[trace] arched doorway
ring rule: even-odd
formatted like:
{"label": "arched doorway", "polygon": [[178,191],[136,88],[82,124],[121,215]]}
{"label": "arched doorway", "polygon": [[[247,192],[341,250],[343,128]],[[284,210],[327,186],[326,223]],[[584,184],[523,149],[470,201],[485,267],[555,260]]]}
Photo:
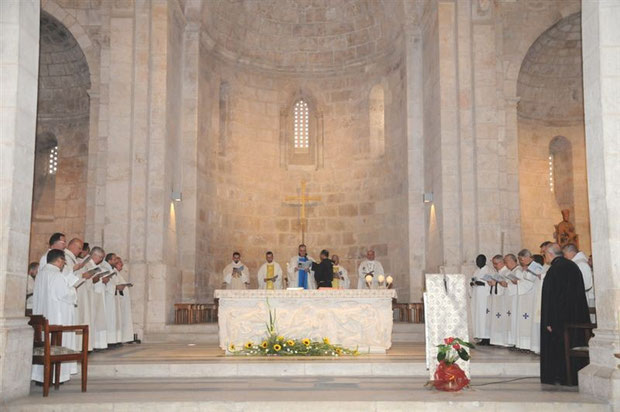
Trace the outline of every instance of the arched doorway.
{"label": "arched doorway", "polygon": [[84,235],[86,212],[86,198],[90,101],[87,91],[90,87],[90,71],[84,54],[74,37],[62,23],[48,13],[41,11],[40,24],[40,49],[37,112],[37,130],[35,148],[35,162],[30,249],[30,261],[37,260],[45,252],[48,238],[53,232],[60,231],[70,237]]}

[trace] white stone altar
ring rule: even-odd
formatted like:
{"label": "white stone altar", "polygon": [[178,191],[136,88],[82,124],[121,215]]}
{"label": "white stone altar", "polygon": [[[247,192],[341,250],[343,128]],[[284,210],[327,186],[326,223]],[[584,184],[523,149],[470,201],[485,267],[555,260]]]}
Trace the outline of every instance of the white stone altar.
{"label": "white stone altar", "polygon": [[383,353],[390,348],[393,323],[392,299],[396,298],[396,291],[387,289],[367,290],[216,290],[214,296],[219,299],[219,343],[221,349],[226,350],[231,343],[239,347],[249,341],[260,343],[267,335],[267,324],[269,320],[269,306],[276,314],[276,325],[278,334],[295,339],[311,338],[316,340],[328,337],[332,343],[353,349],[358,348],[360,352]]}

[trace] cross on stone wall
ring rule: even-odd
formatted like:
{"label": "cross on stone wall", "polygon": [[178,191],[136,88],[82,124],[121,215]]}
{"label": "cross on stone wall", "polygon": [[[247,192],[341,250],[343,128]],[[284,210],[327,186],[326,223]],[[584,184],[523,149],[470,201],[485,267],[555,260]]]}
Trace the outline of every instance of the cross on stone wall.
{"label": "cross on stone wall", "polygon": [[306,183],[303,179],[300,184],[300,191],[298,196],[287,196],[285,199],[286,202],[296,202],[294,203],[289,203],[289,205],[300,207],[300,218],[301,240],[301,244],[305,244],[305,234],[307,227],[306,206],[314,206],[308,202],[315,201],[320,201],[322,197],[318,196],[311,196],[307,195],[306,188]]}

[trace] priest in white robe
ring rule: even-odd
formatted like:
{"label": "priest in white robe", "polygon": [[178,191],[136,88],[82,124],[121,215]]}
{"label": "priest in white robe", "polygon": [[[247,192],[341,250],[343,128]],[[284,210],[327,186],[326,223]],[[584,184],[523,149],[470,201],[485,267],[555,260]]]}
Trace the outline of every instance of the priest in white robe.
{"label": "priest in white robe", "polygon": [[[47,319],[50,325],[74,325],[75,306],[77,302],[77,295],[74,287],[68,286],[62,271],[65,266],[65,259],[64,252],[60,250],[54,249],[49,252],[47,258],[48,262],[38,274],[39,283],[35,286],[34,305],[33,314],[42,315]],[[38,382],[43,382],[43,365],[33,365],[31,378]],[[70,363],[61,364],[60,382],[64,382],[70,379],[71,370]],[[68,333],[63,333],[62,340],[62,346],[71,349],[74,343]]]}
{"label": "priest in white robe", "polygon": [[48,244],[49,248],[42,256],[39,262],[39,270],[42,270],[47,263],[47,254],[51,249],[60,250],[64,250],[66,246],[66,238],[63,233],[55,232],[50,238]]}
{"label": "priest in white robe", "polygon": [[518,303],[518,293],[519,273],[519,269],[517,257],[513,254],[507,254],[504,258],[504,263],[509,270],[507,283],[508,285],[506,290],[504,303],[505,307],[505,313],[509,320],[509,325],[506,336],[506,342],[508,346],[515,346],[516,342]]}
{"label": "priest in white robe", "polygon": [[[358,289],[364,289],[369,288],[374,289],[378,287],[378,277],[385,274],[382,264],[379,261],[375,260],[375,250],[368,250],[366,254],[366,259],[361,262],[358,268]],[[372,277],[370,284],[367,284],[366,277],[370,275]]]}
{"label": "priest in white robe", "polygon": [[545,276],[550,266],[550,262],[546,262],[544,257],[546,254],[546,249],[553,243],[549,241],[545,241],[540,245],[541,255],[535,255],[534,258],[539,264],[543,265],[543,270],[539,277],[535,287],[534,309],[531,336],[530,350],[536,354],[540,354],[540,340],[541,318],[542,296],[542,287]]}
{"label": "priest in white robe", "polygon": [[471,279],[470,286],[472,290],[471,297],[472,332],[474,338],[480,340],[479,344],[485,345],[490,343],[490,336],[487,330],[487,323],[488,313],[490,309],[488,305],[489,301],[489,287],[487,282],[493,279],[493,271],[487,264],[486,256],[481,254],[476,257],[476,264],[477,268],[473,274]]}
{"label": "priest in white robe", "polygon": [[340,264],[339,255],[333,255],[332,257],[334,276],[333,274],[332,287],[334,289],[350,289],[350,280],[348,275],[348,271]]}
{"label": "priest in white robe", "polygon": [[489,282],[492,287],[489,297],[489,303],[490,311],[488,319],[487,328],[489,332],[491,345],[507,346],[507,332],[510,327],[510,322],[505,310],[505,297],[508,285],[507,275],[511,272],[505,265],[503,255],[495,255],[492,260],[492,264],[496,272],[494,275],[494,280]]}
{"label": "priest in white robe", "polygon": [[538,277],[527,268],[532,264],[533,260],[531,252],[527,249],[523,249],[518,254],[518,258],[520,267],[519,276],[521,280],[518,283],[518,303],[517,305],[518,311],[516,337],[516,348],[524,350],[531,350],[531,335],[533,318],[533,314],[535,307],[536,282],[539,281]]}
{"label": "priest in white robe", "polygon": [[117,273],[118,283],[116,287],[117,289],[116,301],[117,315],[117,321],[120,325],[118,338],[121,343],[134,342],[134,333],[130,289],[134,285],[128,281],[127,272],[123,273],[124,265],[122,258],[118,257],[115,266]]}
{"label": "priest in white robe", "polygon": [[241,256],[239,252],[233,252],[233,261],[224,268],[223,273],[223,281],[225,289],[231,289],[236,290],[243,289],[247,289],[250,283],[250,277],[249,270],[245,264],[241,260]]}
{"label": "priest in white robe", "polygon": [[313,271],[312,270],[312,265],[315,261],[312,257],[307,254],[307,249],[306,245],[302,244],[298,246],[298,254],[290,259],[287,265],[288,287],[295,288],[300,288],[312,290],[317,289]]}
{"label": "priest in white robe", "polygon": [[33,310],[33,295],[35,279],[37,274],[39,270],[39,263],[35,262],[30,262],[28,269],[27,281],[26,298],[26,310]]}
{"label": "priest in white robe", "polygon": [[[91,304],[91,323],[92,329],[89,341],[92,341],[93,349],[98,350],[106,349],[108,345],[107,340],[106,310],[105,305],[105,295],[106,287],[99,275],[95,275],[91,280],[92,285]],[[93,247],[91,251],[92,260],[91,260],[93,267],[100,267],[100,274],[107,270],[105,266],[110,265],[103,265],[105,256],[105,251],[100,247]]]}
{"label": "priest in white robe", "polygon": [[582,275],[588,303],[588,307],[595,307],[595,299],[593,285],[593,277],[592,270],[588,262],[588,257],[573,244],[569,244],[563,247],[562,251],[565,258],[571,260],[576,263],[580,270]]}
{"label": "priest in white robe", "polygon": [[266,262],[262,264],[258,271],[257,277],[259,289],[274,290],[278,290],[282,289],[283,277],[283,273],[280,265],[276,262],[274,262],[274,254],[269,250],[266,254]]}
{"label": "priest in white robe", "polygon": [[109,276],[104,276],[103,280],[104,286],[105,308],[106,332],[107,342],[108,346],[115,345],[119,343],[118,337],[119,333],[120,325],[117,325],[116,302],[116,296],[117,275],[115,267],[117,256],[113,253],[108,253],[100,266],[106,271],[108,271],[113,275]]}

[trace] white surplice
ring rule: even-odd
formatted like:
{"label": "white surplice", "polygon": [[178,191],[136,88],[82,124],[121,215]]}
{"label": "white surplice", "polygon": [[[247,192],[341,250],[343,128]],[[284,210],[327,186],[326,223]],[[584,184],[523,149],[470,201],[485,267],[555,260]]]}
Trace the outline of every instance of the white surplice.
{"label": "white surplice", "polygon": [[[108,345],[107,340],[106,309],[106,287],[101,279],[97,283],[93,283],[92,287],[91,314],[91,322],[92,330],[90,337],[93,341],[93,349],[106,349]],[[108,269],[102,269],[101,263],[98,265],[103,271]]]}
{"label": "white surplice", "polygon": [[283,273],[281,267],[276,261],[270,263],[266,262],[259,268],[257,276],[258,284],[258,289],[267,289],[268,283],[263,280],[267,277],[268,271],[268,267],[273,265],[273,276],[278,276],[272,283],[273,287],[268,288],[271,289],[282,289],[282,285]]}
{"label": "white surplice", "polygon": [[[44,302],[37,302],[42,295],[37,292],[36,308],[37,312],[35,313],[33,308],[33,313],[43,315],[48,321],[50,325],[74,325],[75,305],[77,301],[77,295],[74,287],[67,285],[64,275],[56,266],[49,264],[42,269],[37,276],[40,280],[38,287],[46,288],[45,298]],[[75,348],[75,333],[71,332],[66,332],[62,334],[62,346],[71,349]],[[70,363],[63,363],[61,366],[60,383],[69,380],[70,375],[73,371]],[[43,382],[43,365],[33,365],[32,370],[32,379],[39,382]]]}
{"label": "white surplice", "polygon": [[[518,285],[515,285],[512,281],[508,280],[507,282],[508,286],[505,292],[504,307],[504,312],[508,319],[508,328],[506,332],[506,344],[509,346],[515,346],[516,342],[518,303]],[[519,268],[517,265],[510,273],[518,278],[519,276],[518,272]]]}
{"label": "white surplice", "polygon": [[371,288],[377,288],[378,284],[378,279],[377,281],[379,275],[385,275],[385,273],[382,265],[379,261],[375,260],[371,260],[365,259],[360,264],[358,268],[358,289],[366,289],[367,287],[365,277],[369,274],[373,275],[371,284]]}
{"label": "white surplice", "polygon": [[519,268],[518,273],[520,280],[518,283],[517,308],[517,318],[516,339],[515,346],[520,349],[531,350],[531,337],[533,317],[533,312],[535,308],[535,289],[538,278],[532,273],[523,268]]}
{"label": "white surplice", "polygon": [[588,263],[588,257],[584,253],[580,251],[573,257],[572,261],[577,264],[582,274],[586,296],[588,303],[588,307],[595,307],[595,299],[593,285],[593,279],[592,270]]}
{"label": "white surplice", "polygon": [[[107,344],[115,344],[119,342],[118,338],[120,325],[117,325],[116,295],[117,275],[112,275],[109,279],[108,283],[104,285],[105,309],[106,336],[107,340]],[[110,273],[116,272],[107,261],[103,261],[99,266],[105,271],[110,271]]]}
{"label": "white surplice", "polygon": [[[332,282],[332,287],[338,289],[350,289],[350,280],[348,275],[348,271],[341,265],[334,265],[333,270],[334,268],[334,279]],[[343,279],[336,279],[336,276],[339,276]]]}
{"label": "white surplice", "polygon": [[[490,336],[487,330],[487,313],[489,309],[488,305],[489,297],[489,287],[485,280],[482,279],[483,276],[492,274],[492,269],[486,265],[481,268],[477,268],[472,277],[473,286],[472,287],[471,309],[472,321],[472,329],[473,337],[479,339],[489,339]],[[476,281],[485,283],[482,285],[475,285]]]}
{"label": "white surplice", "polygon": [[530,350],[538,354],[540,353],[540,337],[542,290],[543,281],[547,271],[551,265],[545,264],[543,267],[543,271],[539,279],[535,281],[534,294],[534,301],[533,318],[531,331]]}
{"label": "white surplice", "polygon": [[[490,308],[488,328],[490,335],[490,343],[493,345],[504,346],[508,345],[507,340],[508,331],[510,328],[510,320],[506,312],[507,288],[502,286],[499,283],[493,287],[489,297],[490,302],[489,305]],[[509,269],[504,267],[495,275],[497,280],[507,281],[503,277],[510,273]]]}
{"label": "white surplice", "polygon": [[[299,255],[292,257],[289,261],[287,266],[288,282],[288,287],[297,288],[299,284],[298,271],[299,260]],[[317,289],[316,284],[314,277],[314,272],[310,269],[308,273],[308,289],[313,290]],[[311,262],[317,262],[310,256],[306,254],[306,258]]]}
{"label": "white surplice", "polygon": [[[237,264],[233,261],[223,269],[223,282],[227,285],[227,289],[247,289],[247,285],[250,281],[250,277],[249,270],[245,264],[243,264],[240,260]],[[242,274],[238,277],[233,277],[234,268],[235,269]]]}
{"label": "white surplice", "polygon": [[[134,339],[134,334],[131,299],[130,292],[130,287],[125,287],[123,290],[121,295],[120,291],[116,294],[117,321],[120,325],[118,337],[120,342],[132,342]],[[118,284],[124,284],[129,283],[123,275],[119,271],[118,274]]]}
{"label": "white surplice", "polygon": [[[88,351],[93,351],[94,332],[92,322],[93,317],[92,310],[93,302],[92,304],[93,296],[93,284],[91,279],[85,279],[81,285],[77,289],[77,298],[76,319],[76,324],[89,326],[89,334]],[[88,271],[95,268],[96,266],[90,259],[83,268],[76,272],[77,276],[81,279],[83,274]],[[82,262],[83,258],[79,261]]]}

